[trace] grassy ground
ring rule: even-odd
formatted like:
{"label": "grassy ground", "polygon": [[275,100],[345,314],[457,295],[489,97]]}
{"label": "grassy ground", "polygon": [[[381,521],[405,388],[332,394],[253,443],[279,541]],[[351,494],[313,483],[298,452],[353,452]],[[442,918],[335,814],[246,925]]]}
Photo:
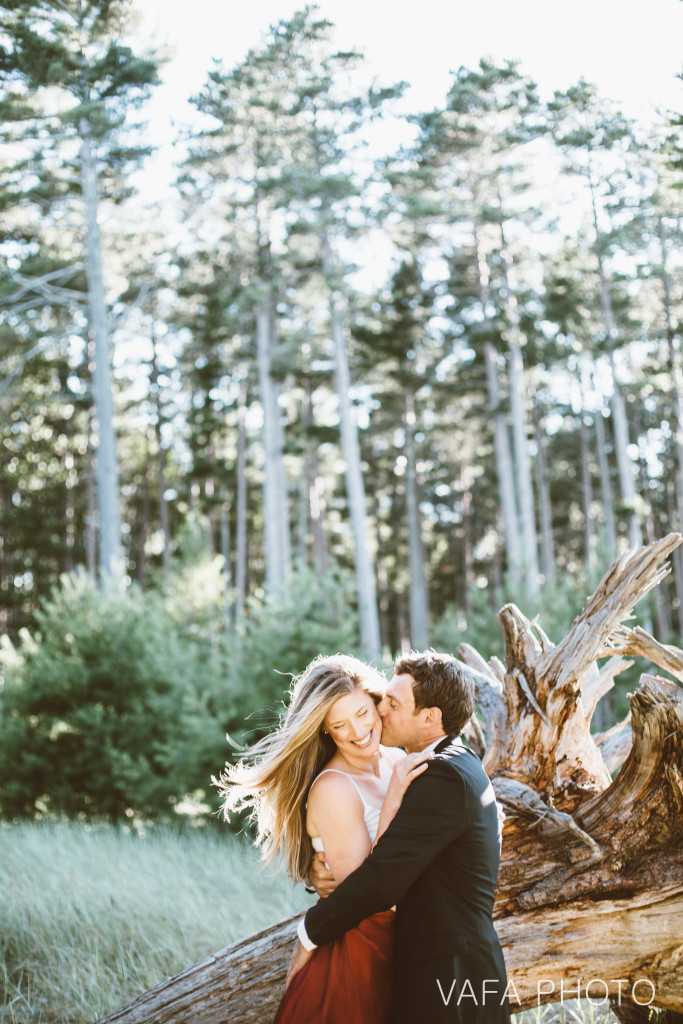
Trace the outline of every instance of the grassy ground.
{"label": "grassy ground", "polygon": [[[89,828],[66,824],[0,825],[0,1024],[89,1024],[166,978],[231,943],[292,914],[311,903],[301,887],[293,888],[283,876],[260,869],[255,851],[220,829],[197,829],[181,832],[158,827],[142,835],[107,827]],[[542,1007],[514,1016],[515,1024],[605,1024],[616,1020],[605,1008],[585,1002]]]}
{"label": "grassy ground", "polygon": [[295,890],[283,877],[261,869],[254,851],[219,829],[195,829],[181,833],[168,829],[154,829],[142,836],[111,828],[86,828],[64,824],[25,824],[0,827],[0,1023],[12,1024],[89,1024],[157,983],[236,940],[288,916],[310,903],[301,887]]}

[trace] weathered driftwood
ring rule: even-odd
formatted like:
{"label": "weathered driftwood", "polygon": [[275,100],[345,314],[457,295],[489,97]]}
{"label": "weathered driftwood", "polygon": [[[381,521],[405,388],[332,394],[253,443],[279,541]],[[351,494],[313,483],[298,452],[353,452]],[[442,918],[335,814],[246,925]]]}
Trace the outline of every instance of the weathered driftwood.
{"label": "weathered driftwood", "polygon": [[[465,644],[458,653],[478,674],[478,703],[485,729],[472,727],[469,738],[480,751],[506,814],[502,860],[496,903],[496,921],[508,967],[513,1010],[575,997],[586,992],[597,1002],[604,995],[683,1011],[683,689],[674,682],[646,674],[630,699],[630,721],[592,738],[589,725],[596,705],[631,657],[643,657],[683,681],[683,651],[660,644],[641,629],[630,630],[622,625],[634,606],[668,572],[665,561],[682,538],[676,534],[623,556],[610,569],[563,640],[556,646],[512,604],[499,613],[505,639],[505,664],[494,658],[488,662]],[[102,1021],[124,1024],[267,1024],[281,996],[296,917],[227,949],[153,989]],[[622,764],[614,782],[609,774]],[[597,659],[612,659],[598,669]]]}

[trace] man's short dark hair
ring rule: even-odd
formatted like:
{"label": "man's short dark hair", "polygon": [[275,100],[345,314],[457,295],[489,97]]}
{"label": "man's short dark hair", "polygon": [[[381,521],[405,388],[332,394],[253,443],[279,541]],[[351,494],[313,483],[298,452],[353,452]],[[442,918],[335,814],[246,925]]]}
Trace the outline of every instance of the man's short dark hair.
{"label": "man's short dark hair", "polygon": [[424,708],[437,707],[441,710],[444,733],[451,736],[459,735],[474,712],[475,680],[465,665],[450,655],[429,650],[424,652],[410,652],[397,660],[394,670],[396,675],[409,674],[415,681],[413,692],[416,711]]}

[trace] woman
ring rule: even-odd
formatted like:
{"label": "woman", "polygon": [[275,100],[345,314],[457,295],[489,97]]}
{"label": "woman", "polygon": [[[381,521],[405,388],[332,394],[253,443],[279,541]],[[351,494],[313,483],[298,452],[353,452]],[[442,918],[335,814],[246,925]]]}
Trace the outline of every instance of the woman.
{"label": "woman", "polygon": [[[250,805],[257,828],[256,845],[263,845],[264,859],[283,858],[294,881],[305,881],[314,850],[321,850],[338,883],[361,864],[396,813],[408,784],[427,767],[423,757],[380,746],[381,722],[376,706],[385,682],[380,674],[352,656],[337,655],[315,659],[294,684],[287,714],[281,725],[253,748],[254,761],[226,767],[217,783],[224,796],[224,811]],[[389,1017],[392,982],[393,911],[388,910],[365,921],[334,943],[321,947],[288,987],[273,1024],[381,1024]]]}

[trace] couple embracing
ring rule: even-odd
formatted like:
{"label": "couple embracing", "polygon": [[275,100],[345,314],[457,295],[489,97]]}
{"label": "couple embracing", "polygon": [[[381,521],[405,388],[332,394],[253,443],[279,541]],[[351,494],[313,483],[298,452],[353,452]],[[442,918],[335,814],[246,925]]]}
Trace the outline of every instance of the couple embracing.
{"label": "couple embracing", "polygon": [[251,805],[266,858],[282,855],[293,880],[310,880],[323,898],[304,915],[290,966],[287,988],[273,1024],[506,1024],[510,1021],[504,959],[491,917],[500,855],[500,820],[493,790],[479,759],[458,737],[474,712],[474,681],[466,666],[451,656],[428,651],[399,657],[391,682],[361,661],[344,655],[317,658],[296,681],[284,722],[252,750],[253,759],[225,769],[219,781],[227,809]]}

